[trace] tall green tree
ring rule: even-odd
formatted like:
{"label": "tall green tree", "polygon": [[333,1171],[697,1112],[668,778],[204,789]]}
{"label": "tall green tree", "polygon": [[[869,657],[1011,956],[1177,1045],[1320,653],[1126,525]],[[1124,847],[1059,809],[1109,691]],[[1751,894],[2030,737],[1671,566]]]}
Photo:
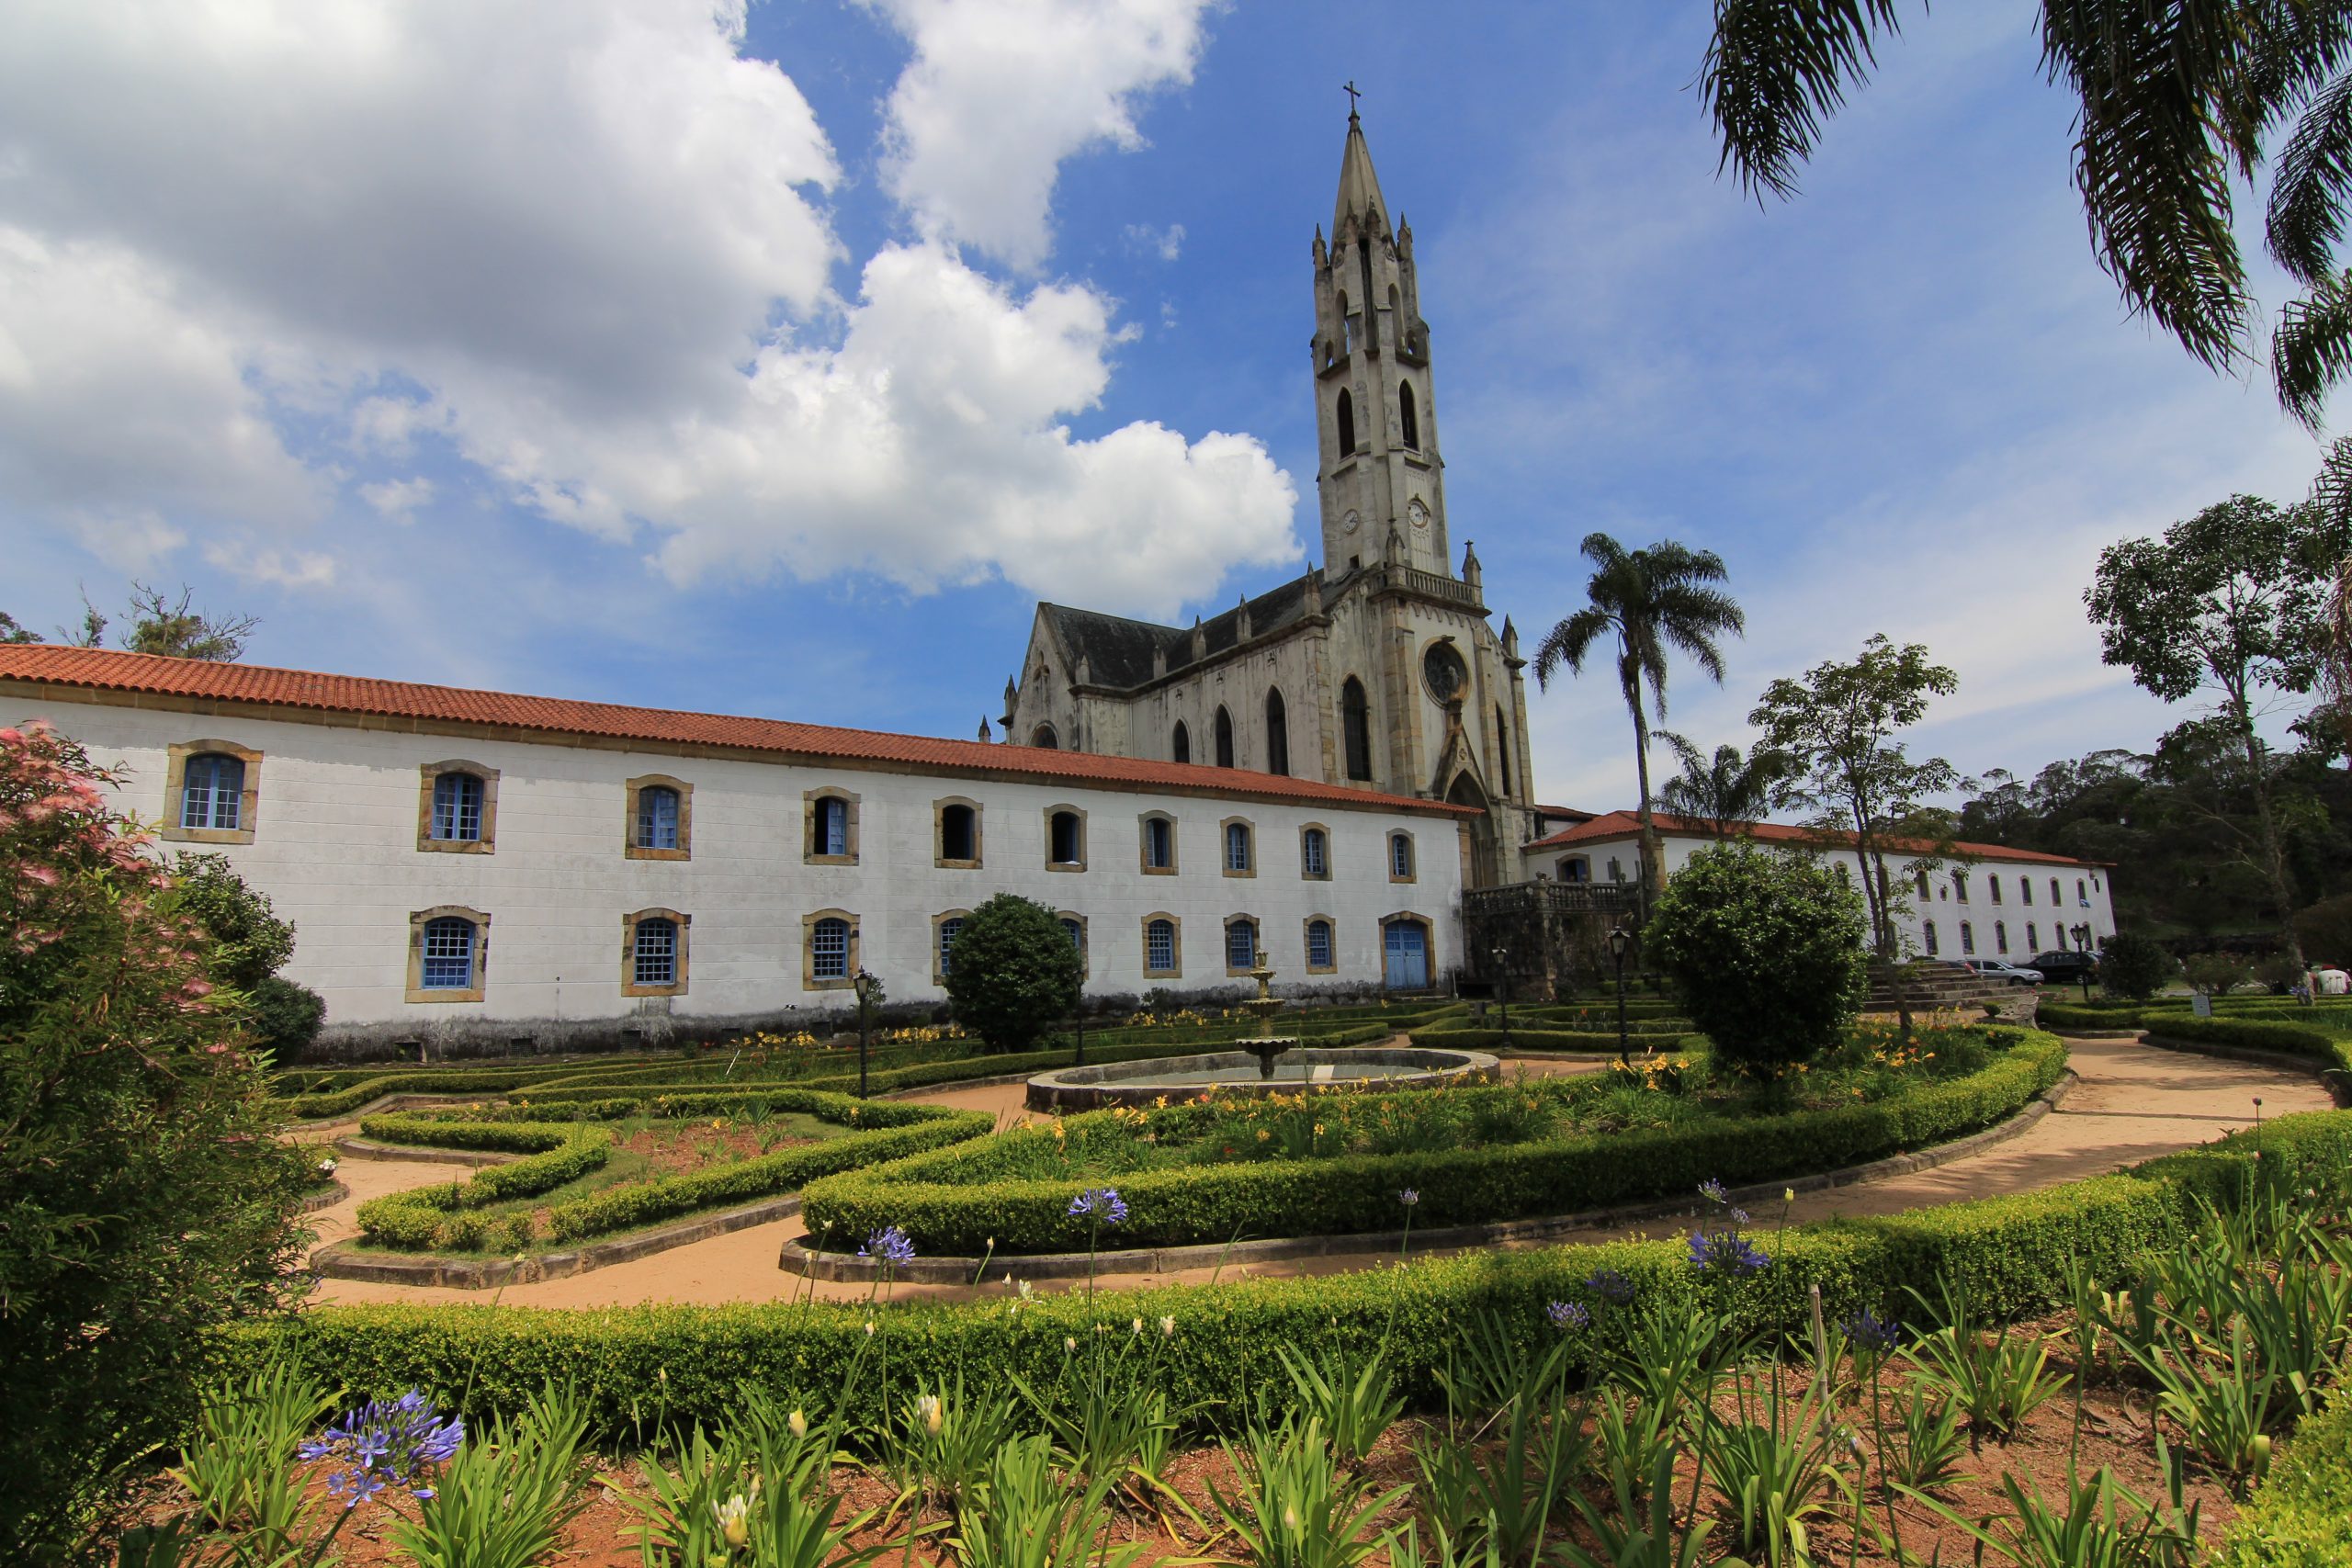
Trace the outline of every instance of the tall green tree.
{"label": "tall green tree", "polygon": [[1594,568],[1587,586],[1589,604],[1552,626],[1536,651],[1534,665],[1540,689],[1564,666],[1580,674],[1593,649],[1606,639],[1614,644],[1616,674],[1634,728],[1644,898],[1652,897],[1663,883],[1662,860],[1654,818],[1649,765],[1650,717],[1643,697],[1646,686],[1659,718],[1667,712],[1668,649],[1678,650],[1719,685],[1724,678],[1720,639],[1744,634],[1744,613],[1720,586],[1728,575],[1720,556],[1668,540],[1631,552],[1607,533],[1593,532],[1582,541],[1581,551]]}
{"label": "tall green tree", "polygon": [[1892,965],[1902,957],[1894,919],[1905,898],[1887,869],[1887,854],[1899,844],[1905,861],[1922,866],[1939,857],[1915,849],[1924,832],[1930,843],[1949,840],[1949,831],[1938,831],[1929,798],[1962,786],[1959,773],[1944,758],[1912,759],[1900,734],[1921,720],[1931,699],[1956,691],[1957,676],[1951,669],[1931,663],[1922,645],[1896,647],[1883,634],[1872,636],[1854,661],[1824,661],[1798,679],[1778,679],[1766,689],[1747,721],[1763,731],[1764,744],[1792,758],[1792,796],[1815,808],[1815,826],[1837,844],[1851,843],[1860,860],[1873,949],[1882,964]]}
{"label": "tall green tree", "polygon": [[2278,764],[2256,729],[2256,721],[2283,704],[2302,704],[2320,680],[2329,632],[2328,588],[2333,568],[2346,555],[2346,529],[2315,503],[2282,508],[2257,497],[2238,495],[2169,526],[2162,539],[2130,539],[2105,549],[2085,601],[2102,635],[2104,662],[2131,669],[2136,682],[2169,704],[2205,699],[2209,712],[2166,736],[2166,743],[2188,743],[2190,725],[2226,741],[2243,758],[2243,778],[2256,808],[2250,855],[2268,887],[2282,943],[2294,962],[2301,963],[2276,784]]}
{"label": "tall green tree", "polygon": [[1768,747],[1758,747],[1745,756],[1737,746],[1720,743],[1711,754],[1702,751],[1684,735],[1661,728],[1655,735],[1673,750],[1682,771],[1660,785],[1659,801],[1670,814],[1704,822],[1718,838],[1728,838],[1761,820],[1782,800],[1792,768],[1791,758]]}
{"label": "tall green tree", "polygon": [[944,981],[957,1021],[978,1034],[992,1051],[1024,1050],[1078,1005],[1084,976],[1084,961],[1053,909],[1016,895],[999,893],[967,915],[946,954],[947,969]]}

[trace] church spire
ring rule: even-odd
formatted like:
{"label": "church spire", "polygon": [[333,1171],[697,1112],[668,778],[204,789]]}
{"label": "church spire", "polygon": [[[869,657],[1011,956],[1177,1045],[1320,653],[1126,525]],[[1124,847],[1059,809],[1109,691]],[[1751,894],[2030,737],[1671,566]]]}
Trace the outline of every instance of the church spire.
{"label": "church spire", "polygon": [[1361,232],[1367,237],[1385,233],[1386,209],[1362,127],[1360,116],[1351,105],[1336,202],[1332,232],[1335,243],[1347,232],[1349,218],[1355,217],[1362,221]]}

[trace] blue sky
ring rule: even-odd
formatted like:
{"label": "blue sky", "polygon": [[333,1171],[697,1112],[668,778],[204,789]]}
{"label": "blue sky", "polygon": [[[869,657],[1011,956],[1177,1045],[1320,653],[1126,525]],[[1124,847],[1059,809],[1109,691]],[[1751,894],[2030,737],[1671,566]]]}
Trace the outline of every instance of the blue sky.
{"label": "blue sky", "polygon": [[[141,5],[15,3],[0,82],[0,608],[46,630],[141,575],[263,618],[248,657],[299,667],[962,736],[996,711],[1038,596],[1179,620],[1298,570],[1315,536],[1308,240],[1329,213],[1351,77],[1387,198],[1414,223],[1455,540],[1476,540],[1493,604],[1533,637],[1582,598],[1577,541],[1590,529],[1718,549],[1751,618],[1721,692],[1678,668],[1668,722],[1706,742],[1736,738],[1760,687],[1883,632],[1928,644],[1963,681],[1919,737],[1969,773],[2150,742],[2169,717],[2099,660],[2079,603],[2098,548],[2242,490],[2290,500],[2318,453],[2256,384],[2212,377],[2126,314],[2093,262],[2068,176],[2068,106],[2038,79],[2031,6],[1992,2],[1918,17],[1828,135],[1797,202],[1760,209],[1723,178],[1690,84],[1703,51],[1706,6],[1198,5],[1193,0],[887,0],[715,9],[708,0]],[[1629,727],[1603,677],[1530,694],[1544,795],[1599,809],[1631,801]]]}

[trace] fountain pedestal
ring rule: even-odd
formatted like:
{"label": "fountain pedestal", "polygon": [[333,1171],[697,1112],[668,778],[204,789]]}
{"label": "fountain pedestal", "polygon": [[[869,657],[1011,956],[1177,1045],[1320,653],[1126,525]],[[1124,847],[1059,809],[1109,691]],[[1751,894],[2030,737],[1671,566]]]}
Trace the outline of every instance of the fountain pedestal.
{"label": "fountain pedestal", "polygon": [[1254,966],[1249,972],[1257,984],[1259,995],[1239,1004],[1257,1018],[1259,1032],[1256,1037],[1237,1042],[1237,1048],[1256,1057],[1260,1066],[1261,1081],[1272,1079],[1276,1059],[1299,1044],[1299,1037],[1279,1037],[1272,1034],[1272,1016],[1287,1005],[1271,995],[1271,979],[1273,974],[1261,949],[1254,954]]}

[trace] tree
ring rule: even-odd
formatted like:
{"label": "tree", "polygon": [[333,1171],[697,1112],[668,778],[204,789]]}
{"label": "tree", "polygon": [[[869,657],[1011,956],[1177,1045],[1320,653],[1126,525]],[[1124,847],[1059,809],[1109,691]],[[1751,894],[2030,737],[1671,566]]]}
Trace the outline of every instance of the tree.
{"label": "tree", "polygon": [[302,1158],[277,1138],[265,1080],[207,975],[209,940],[130,823],[108,811],[100,789],[112,779],[44,726],[0,729],[0,1511],[17,1560],[61,1562],[75,1555],[123,1478],[186,1428],[219,1328],[291,1303],[303,1237],[296,1221],[307,1176]]}
{"label": "tree", "polygon": [[2299,911],[2294,919],[2305,952],[2316,960],[2343,967],[2352,964],[2352,893],[2318,901]]}
{"label": "tree", "polygon": [[[2311,504],[2282,509],[2256,497],[2239,495],[2168,527],[2162,540],[2130,539],[2104,550],[2085,603],[2102,632],[2104,662],[2132,669],[2136,683],[2170,704],[2209,694],[2215,708],[2204,725],[2238,752],[2255,810],[2255,831],[2245,850],[2267,884],[2278,928],[2290,957],[2301,962],[2274,784],[2277,769],[2255,724],[2277,699],[2309,696],[2319,679],[2327,633],[2327,577],[2343,556],[2346,531]],[[2197,740],[2186,724],[2165,738],[2166,742]]]}
{"label": "tree", "polygon": [[0,612],[0,645],[21,645],[37,643],[40,639],[37,634],[23,626],[6,612]]}
{"label": "tree", "polygon": [[1783,797],[1792,765],[1787,755],[1761,747],[1744,758],[1738,747],[1722,743],[1710,757],[1677,731],[1660,730],[1655,733],[1674,750],[1683,771],[1661,785],[1658,797],[1669,813],[1705,823],[1717,838],[1730,838],[1738,830],[1761,820]]}
{"label": "tree", "polygon": [[1882,964],[1891,966],[1901,958],[1894,916],[1905,905],[1885,863],[1888,851],[1900,845],[1914,866],[1924,869],[1939,858],[1939,840],[1927,805],[1928,797],[1960,787],[1962,780],[1942,758],[1913,761],[1897,733],[1920,721],[1931,697],[1954,692],[1958,680],[1951,669],[1931,664],[1923,645],[1895,648],[1883,633],[1870,637],[1857,660],[1822,662],[1799,680],[1778,679],[1767,688],[1747,721],[1763,731],[1765,743],[1792,759],[1792,798],[1814,806],[1826,843],[1850,844],[1860,859],[1872,945]]}
{"label": "tree", "polygon": [[948,952],[945,983],[956,1021],[978,1033],[992,1051],[1018,1051],[1028,1046],[1077,1005],[1085,968],[1076,946],[1051,908],[1012,894],[997,894],[967,916]]}
{"label": "tree", "polygon": [[1724,563],[1713,551],[1693,551],[1675,541],[1662,541],[1644,550],[1628,551],[1607,533],[1593,532],[1582,541],[1581,551],[1595,568],[1588,582],[1588,605],[1558,622],[1540,643],[1533,664],[1541,689],[1563,665],[1580,674],[1593,648],[1606,636],[1614,640],[1618,680],[1634,728],[1644,897],[1647,900],[1663,884],[1663,864],[1654,818],[1647,754],[1651,737],[1642,691],[1646,685],[1660,718],[1666,714],[1667,649],[1679,649],[1719,685],[1724,677],[1719,638],[1744,633],[1744,615],[1733,598],[1715,586],[1728,577]]}
{"label": "tree", "polygon": [[214,984],[249,993],[280,968],[293,955],[295,927],[275,916],[269,897],[243,882],[224,855],[182,851],[171,870],[183,908],[201,923],[210,940],[208,968]]}
{"label": "tree", "polygon": [[2143,1000],[2155,995],[2180,967],[2163,946],[2147,935],[2126,931],[2110,936],[2103,945],[2098,957],[2098,975],[2103,987],[2112,994],[2134,1000]]}
{"label": "tree", "polygon": [[[2133,312],[2150,314],[2201,363],[2222,369],[2249,362],[2254,302],[2233,223],[2233,185],[2275,159],[2265,231],[2269,254],[2310,292],[2281,313],[2270,361],[2281,401],[2312,423],[2328,385],[2352,367],[2352,287],[2335,261],[2352,197],[2352,8],[2334,0],[2205,0],[2199,4],[2143,4],[2137,0],[2044,0],[2041,18],[2042,72],[2075,96],[2074,163],[2096,254]],[[1752,195],[1789,197],[1827,118],[1873,69],[1877,46],[1899,31],[1896,0],[1716,0],[1716,25],[1698,79],[1702,100],[1721,139],[1723,163]]]}
{"label": "tree", "polygon": [[1765,850],[1749,839],[1702,847],[1663,889],[1644,939],[1644,952],[1671,978],[1694,1023],[1713,1043],[1715,1061],[1745,1076],[1766,1080],[1839,1043],[1867,993],[1868,963],[1861,941],[1863,909],[1850,887],[1817,858]]}
{"label": "tree", "polygon": [[[162,590],[134,580],[128,616],[131,629],[120,645],[128,651],[212,661],[232,661],[240,657],[259,619],[251,615],[212,616],[192,608],[193,590],[183,584],[178,599],[170,601]],[[60,628],[60,639],[70,646],[103,648],[110,619],[84,596],[84,616],[78,628]],[[16,624],[0,615],[0,631]],[[28,634],[4,640],[38,641]]]}

